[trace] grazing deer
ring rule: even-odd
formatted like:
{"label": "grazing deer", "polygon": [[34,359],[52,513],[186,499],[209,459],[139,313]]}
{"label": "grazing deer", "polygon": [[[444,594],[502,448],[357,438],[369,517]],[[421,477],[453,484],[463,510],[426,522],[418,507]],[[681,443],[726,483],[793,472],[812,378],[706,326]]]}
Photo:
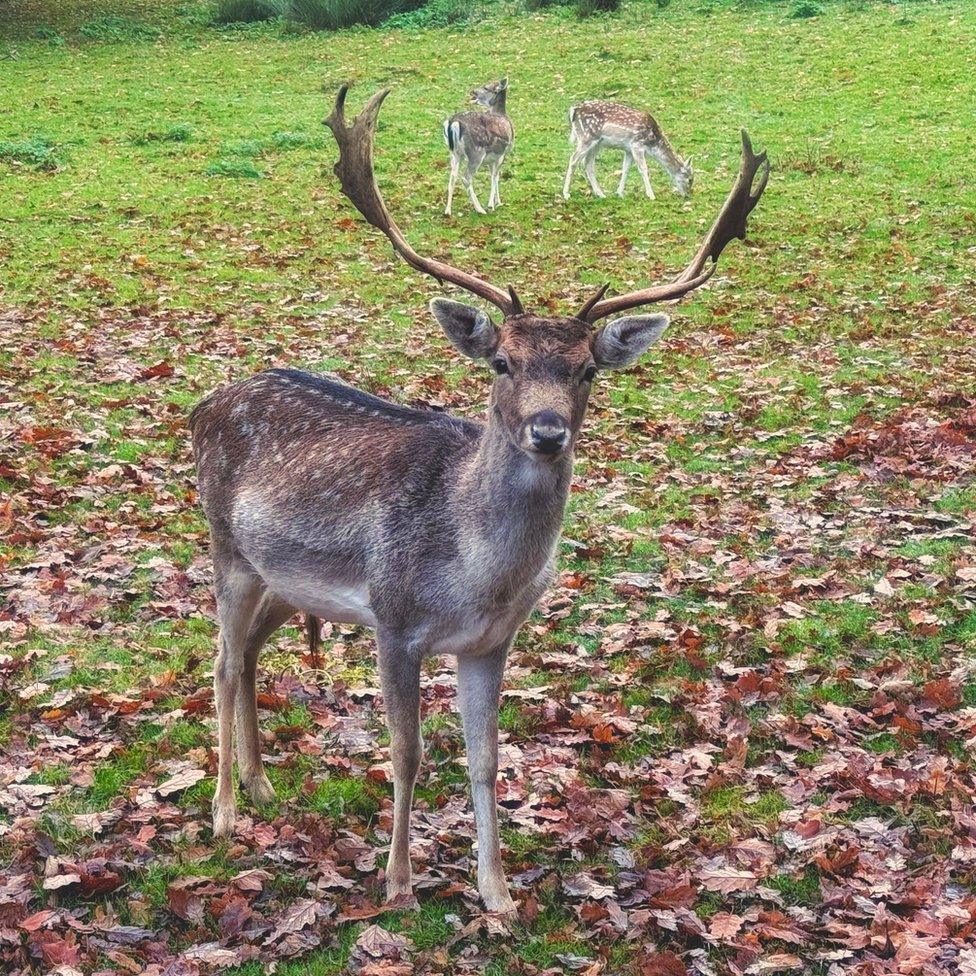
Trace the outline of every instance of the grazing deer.
{"label": "grazing deer", "polygon": [[344,86],[326,123],[340,147],[335,171],[344,194],[411,267],[496,305],[504,317],[496,324],[484,310],[441,297],[430,302],[433,316],[463,356],[489,364],[494,373],[485,423],[405,407],[316,374],[275,368],[217,391],[199,404],[191,416],[200,498],[210,525],[220,637],[214,672],[219,745],[217,788],[213,803],[215,836],[231,834],[236,817],[231,755],[235,720],[240,780],[257,804],[274,795],[262,764],[256,705],[256,665],[260,647],[295,612],[376,629],[379,673],[390,731],[395,810],[386,885],[389,898],[411,893],[409,825],[413,791],[421,762],[420,675],[423,657],[442,654],[457,656],[458,692],[478,843],[478,889],[489,911],[514,912],[501,864],[496,803],[499,696],[507,653],[518,629],[553,577],[553,558],[572,477],[573,451],[597,372],[631,365],[661,335],[668,321],[665,315],[630,315],[594,330],[593,323],[615,313],[680,297],[708,281],[726,244],[746,234],[746,221],[769,179],[765,154],[755,155],[744,132],[740,173],[714,224],[689,265],[673,281],[607,299],[605,285],[573,316],[541,316],[526,312],[512,287],[506,291],[469,272],[415,252],[391,217],[375,181],[371,154],[378,113],[387,91],[377,92],[350,126],[346,122]]}
{"label": "grazing deer", "polygon": [[655,199],[648,172],[646,156],[650,155],[669,173],[676,191],[682,198],[690,195],[693,182],[692,159],[683,161],[675,152],[657,122],[650,114],[616,103],[601,101],[586,101],[570,108],[570,142],[573,148],[563,186],[563,197],[569,199],[572,175],[581,162],[594,196],[602,198],[606,195],[596,178],[595,159],[604,147],[623,150],[623,162],[617,195],[623,198],[628,174],[632,162],[636,165],[642,177],[648,198]]}
{"label": "grazing deer", "polygon": [[465,167],[461,178],[468,191],[472,205],[478,214],[486,214],[474,189],[474,177],[483,163],[487,161],[490,169],[490,185],[489,208],[493,210],[500,205],[499,184],[501,166],[513,143],[514,129],[506,111],[507,77],[470,91],[471,101],[485,107],[485,111],[468,111],[455,114],[444,122],[444,137],[451,154],[447,202],[444,215],[451,216],[454,190],[463,163]]}

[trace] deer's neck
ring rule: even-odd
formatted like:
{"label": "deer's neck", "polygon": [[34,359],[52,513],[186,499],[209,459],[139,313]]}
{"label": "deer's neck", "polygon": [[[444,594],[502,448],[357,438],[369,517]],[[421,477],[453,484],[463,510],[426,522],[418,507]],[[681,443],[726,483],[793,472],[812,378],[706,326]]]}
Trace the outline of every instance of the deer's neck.
{"label": "deer's neck", "polygon": [[499,423],[493,417],[485,429],[477,451],[463,471],[458,484],[457,509],[467,515],[462,530],[469,559],[492,576],[485,581],[495,600],[504,601],[510,593],[517,592],[544,571],[550,560],[559,535],[572,477],[572,455],[568,454],[552,462],[532,457],[513,445]]}
{"label": "deer's neck", "polygon": [[506,115],[506,91],[501,91],[496,97],[492,106],[491,111],[504,116]]}
{"label": "deer's neck", "polygon": [[682,167],[683,163],[666,138],[662,136],[649,147],[649,152],[664,168],[672,177],[676,176]]}

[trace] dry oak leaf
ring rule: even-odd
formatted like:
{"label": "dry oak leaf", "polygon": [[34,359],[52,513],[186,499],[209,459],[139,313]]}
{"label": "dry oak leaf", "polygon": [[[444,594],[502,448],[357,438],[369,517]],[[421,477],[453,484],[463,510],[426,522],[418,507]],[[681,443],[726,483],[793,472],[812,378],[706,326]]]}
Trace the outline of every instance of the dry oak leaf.
{"label": "dry oak leaf", "polygon": [[704,887],[708,890],[729,894],[738,891],[744,891],[754,889],[758,882],[758,877],[751,871],[738,869],[727,865],[718,865],[718,866],[706,868],[699,873],[699,877]]}
{"label": "dry oak leaf", "polygon": [[392,933],[376,924],[372,924],[360,934],[354,946],[353,953],[361,959],[364,955],[375,959],[398,959],[413,948],[412,942],[404,936]]}
{"label": "dry oak leaf", "polygon": [[164,782],[156,787],[157,794],[164,798],[176,793],[181,792],[196,784],[206,777],[206,772],[200,769],[188,768],[180,771]]}
{"label": "dry oak leaf", "polygon": [[923,687],[922,698],[923,702],[934,706],[940,710],[950,710],[956,708],[962,701],[960,686],[948,678],[941,678],[929,682]]}
{"label": "dry oak leaf", "polygon": [[606,898],[614,893],[614,888],[598,881],[591,876],[584,873],[580,873],[571,877],[563,879],[563,888],[566,893],[574,897],[598,899]]}
{"label": "dry oak leaf", "polygon": [[688,971],[682,960],[674,953],[670,951],[661,951],[647,956],[641,963],[638,971],[641,976],[687,976]]}
{"label": "dry oak leaf", "polygon": [[733,939],[741,929],[744,921],[743,917],[726,912],[718,912],[712,918],[709,925],[709,934],[715,939]]}

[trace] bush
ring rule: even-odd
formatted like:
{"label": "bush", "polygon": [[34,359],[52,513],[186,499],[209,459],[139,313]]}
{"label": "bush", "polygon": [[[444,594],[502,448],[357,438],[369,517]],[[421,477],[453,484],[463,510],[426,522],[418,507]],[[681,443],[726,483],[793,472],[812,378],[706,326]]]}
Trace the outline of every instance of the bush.
{"label": "bush", "polygon": [[803,19],[815,17],[823,14],[824,10],[823,6],[816,0],[799,0],[792,9],[789,16],[793,19]]}
{"label": "bush", "polygon": [[155,143],[180,143],[192,141],[192,129],[187,123],[178,123],[165,130],[159,131],[150,131],[144,134],[132,138],[133,144],[139,146]]}
{"label": "bush", "polygon": [[251,23],[265,21],[278,17],[282,12],[282,4],[276,0],[218,0],[217,7],[213,18],[215,23],[224,24]]}
{"label": "bush", "polygon": [[333,31],[357,25],[377,26],[395,15],[415,10],[423,6],[423,0],[286,0],[284,15],[287,19],[312,29]]}
{"label": "bush", "polygon": [[436,28],[468,23],[476,19],[480,11],[476,0],[429,0],[424,6],[405,12],[395,14],[384,21],[383,26],[397,28]]}
{"label": "bush", "polygon": [[584,18],[604,13],[611,13],[619,11],[621,0],[576,0],[574,7],[577,17]]}
{"label": "bush", "polygon": [[205,175],[242,179],[262,179],[264,174],[251,162],[247,159],[220,159],[205,168]]}
{"label": "bush", "polygon": [[325,148],[326,142],[322,136],[315,136],[300,132],[277,131],[271,136],[270,143],[275,150],[286,151],[301,148]]}
{"label": "bush", "polygon": [[38,171],[51,172],[57,169],[61,163],[55,142],[45,137],[33,137],[19,142],[0,140],[0,161],[8,163],[22,165]]}
{"label": "bush", "polygon": [[83,25],[80,29],[80,33],[85,37],[91,40],[107,42],[145,41],[153,41],[159,39],[160,33],[155,27],[124,17],[116,16],[104,16],[91,21]]}
{"label": "bush", "polygon": [[530,12],[534,12],[558,6],[565,6],[571,0],[523,0],[524,9]]}

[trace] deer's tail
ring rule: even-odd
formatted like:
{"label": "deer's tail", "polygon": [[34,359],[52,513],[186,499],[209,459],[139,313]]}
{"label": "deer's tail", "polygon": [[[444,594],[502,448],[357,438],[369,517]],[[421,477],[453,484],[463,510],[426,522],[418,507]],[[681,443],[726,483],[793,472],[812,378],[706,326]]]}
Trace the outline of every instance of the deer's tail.
{"label": "deer's tail", "polygon": [[577,110],[577,106],[571,106],[568,112],[569,124],[570,124],[569,135],[569,141],[571,145],[575,145],[577,141],[577,134],[575,125]]}
{"label": "deer's tail", "polygon": [[320,622],[318,618],[311,614],[305,614],[305,621],[306,637],[310,660],[312,667],[318,669],[321,663],[319,655],[320,647]]}
{"label": "deer's tail", "polygon": [[453,119],[446,119],[444,125],[444,138],[450,151],[454,151],[461,138],[462,133],[460,121]]}

